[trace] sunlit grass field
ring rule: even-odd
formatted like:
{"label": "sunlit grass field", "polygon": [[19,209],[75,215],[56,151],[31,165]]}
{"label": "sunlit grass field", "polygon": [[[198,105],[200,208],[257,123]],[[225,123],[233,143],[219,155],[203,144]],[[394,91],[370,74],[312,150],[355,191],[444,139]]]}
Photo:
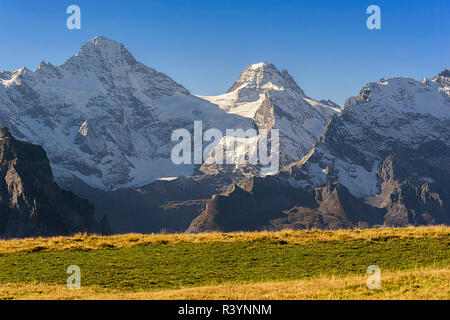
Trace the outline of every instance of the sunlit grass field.
{"label": "sunlit grass field", "polygon": [[[0,240],[0,299],[7,299],[450,299],[450,227],[434,227],[325,231],[292,231],[248,233],[171,234],[146,235],[132,234],[105,237],[84,235],[70,237]],[[370,290],[366,288],[367,268],[371,265],[378,265],[381,270],[381,290]],[[78,265],[81,270],[81,289],[68,290],[65,282],[69,276],[66,272],[68,265]]]}

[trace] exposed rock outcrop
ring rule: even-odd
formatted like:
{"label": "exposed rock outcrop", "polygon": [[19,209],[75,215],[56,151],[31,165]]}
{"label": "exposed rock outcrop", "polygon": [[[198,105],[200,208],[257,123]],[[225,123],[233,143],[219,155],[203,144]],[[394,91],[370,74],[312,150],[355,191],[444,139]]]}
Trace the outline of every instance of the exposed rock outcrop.
{"label": "exposed rock outcrop", "polygon": [[94,219],[94,206],[87,201],[76,196],[71,192],[60,189],[54,181],[48,158],[43,148],[29,143],[16,140],[6,127],[0,127],[0,238],[43,236],[68,235],[80,232],[97,233],[109,233],[109,226],[105,216],[99,223]]}

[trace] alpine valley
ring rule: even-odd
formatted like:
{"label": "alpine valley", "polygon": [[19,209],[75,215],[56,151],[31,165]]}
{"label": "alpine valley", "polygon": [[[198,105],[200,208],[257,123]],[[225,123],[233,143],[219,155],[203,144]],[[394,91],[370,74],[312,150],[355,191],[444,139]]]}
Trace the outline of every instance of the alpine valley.
{"label": "alpine valley", "polygon": [[[358,96],[349,98],[342,109],[330,100],[317,101],[307,96],[286,70],[280,71],[272,64],[264,62],[248,66],[225,94],[217,96],[196,96],[166,75],[138,62],[121,43],[102,37],[96,37],[81,47],[80,51],[59,67],[43,61],[34,72],[25,68],[0,72],[0,123],[2,135],[0,139],[0,230],[4,237],[67,234],[83,231],[95,233],[241,231],[321,228],[329,229],[382,226],[450,224],[450,70],[445,70],[432,79],[389,78],[365,85]],[[257,134],[243,138],[247,142],[260,141],[260,130],[278,129],[280,170],[267,170],[259,163],[205,164],[214,151],[205,156],[203,164],[174,164],[170,155],[176,143],[171,137],[174,130],[182,128],[194,133],[194,121],[202,121],[203,131],[214,127],[224,134],[215,147],[226,147],[235,140],[227,134],[226,129],[252,130]],[[233,160],[240,157],[238,148]]]}

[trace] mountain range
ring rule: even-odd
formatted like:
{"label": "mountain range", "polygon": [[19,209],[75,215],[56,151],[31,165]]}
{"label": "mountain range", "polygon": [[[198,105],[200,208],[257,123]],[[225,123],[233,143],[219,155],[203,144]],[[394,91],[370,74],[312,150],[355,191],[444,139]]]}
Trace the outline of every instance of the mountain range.
{"label": "mountain range", "polygon": [[[94,188],[106,191],[142,186],[160,178],[192,175],[196,169],[194,165],[174,165],[171,160],[171,151],[174,145],[171,139],[172,132],[181,127],[193,132],[194,121],[202,121],[203,129],[215,128],[225,133],[226,129],[240,128],[244,130],[261,127],[272,127],[282,128],[281,149],[286,156],[285,164],[306,154],[337,108],[332,102],[322,103],[307,98],[286,71],[280,72],[271,64],[259,64],[247,68],[226,95],[229,99],[225,102],[218,97],[203,98],[190,94],[188,90],[165,75],[136,61],[127,49],[120,43],[103,37],[96,37],[81,47],[80,51],[59,67],[43,61],[34,72],[24,68],[14,71],[0,73],[0,124],[8,127],[15,137],[43,146],[48,153],[56,180],[61,185],[69,189],[75,180],[79,180]],[[266,112],[270,114],[270,119],[260,116]]]}
{"label": "mountain range", "polygon": [[[330,100],[317,101],[307,96],[286,70],[280,71],[272,64],[264,62],[248,66],[225,94],[217,96],[196,96],[166,75],[144,65],[136,60],[121,43],[102,37],[96,37],[82,46],[78,53],[58,67],[42,61],[36,71],[25,69],[0,72],[0,125],[7,127],[16,139],[42,146],[47,153],[56,183],[63,189],[69,190],[95,204],[97,219],[107,215],[113,232],[184,232],[258,230],[264,229],[347,228],[381,225],[396,226],[431,224],[449,224],[450,179],[450,77],[447,69],[433,78],[420,81],[407,78],[390,78],[367,84],[357,97],[350,97],[342,109]],[[257,134],[244,138],[248,142],[261,140],[260,130],[279,130],[279,157],[281,171],[263,172],[260,164],[174,164],[171,159],[171,151],[176,143],[171,139],[172,131],[182,128],[194,133],[194,121],[202,121],[203,130],[214,128],[224,133],[220,141],[215,141],[216,147],[228,146],[234,139],[226,134],[227,129],[253,129]],[[214,156],[212,151],[203,160]]]}
{"label": "mountain range", "polygon": [[367,84],[357,97],[349,98],[342,112],[331,120],[308,154],[300,160],[284,167],[276,176],[254,177],[241,185],[235,184],[228,193],[213,196],[200,216],[193,221],[188,231],[195,232],[210,230],[220,230],[224,231],[266,229],[348,228],[376,226],[400,226],[450,223],[449,205],[450,199],[450,101],[447,69],[431,80],[418,81],[406,78],[390,78]]}

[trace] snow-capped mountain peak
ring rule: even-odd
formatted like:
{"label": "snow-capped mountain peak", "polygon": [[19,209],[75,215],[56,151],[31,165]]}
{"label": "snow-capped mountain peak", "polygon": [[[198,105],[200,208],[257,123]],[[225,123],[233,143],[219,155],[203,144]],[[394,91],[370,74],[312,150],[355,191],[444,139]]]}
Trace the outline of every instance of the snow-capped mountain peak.
{"label": "snow-capped mountain peak", "polygon": [[444,87],[450,87],[450,71],[449,69],[445,69],[442,71],[431,80],[435,82],[436,82],[440,84]]}
{"label": "snow-capped mountain peak", "polygon": [[227,92],[228,93],[245,88],[252,89],[260,93],[269,90],[292,90],[302,95],[304,95],[303,91],[298,86],[289,74],[287,70],[279,71],[272,63],[261,62],[249,66],[244,70],[232,86]]}
{"label": "snow-capped mountain peak", "polygon": [[137,62],[131,54],[125,47],[124,45],[116,41],[101,36],[97,36],[83,45],[77,54],[72,57],[68,62],[70,62],[72,59],[77,60],[84,59],[80,61],[86,62],[86,60],[91,62],[108,63],[118,64],[118,66],[122,67],[126,66],[131,67],[137,63]]}
{"label": "snow-capped mountain peak", "polygon": [[81,47],[78,53],[70,58],[61,67],[42,61],[35,72],[23,68],[18,70],[0,72],[0,124],[9,127],[14,135],[24,140],[43,146],[48,153],[56,179],[60,182],[75,177],[92,186],[102,189],[114,189],[124,185],[134,185],[148,182],[156,178],[153,162],[158,159],[170,160],[170,140],[171,126],[181,126],[176,120],[170,123],[169,118],[182,117],[182,112],[159,119],[163,105],[157,101],[176,96],[180,105],[187,105],[185,113],[191,124],[192,113],[198,103],[185,88],[164,74],[146,66],[135,60],[128,50],[120,43],[103,37],[95,37]]}
{"label": "snow-capped mountain peak", "polygon": [[448,174],[450,171],[447,162],[450,134],[450,92],[434,81],[418,81],[410,78],[396,77],[369,83],[363,87],[358,96],[350,98],[341,114],[330,122],[320,140],[316,143],[308,156],[295,165],[299,177],[307,177],[306,180],[299,179],[296,183],[305,187],[316,187],[325,185],[330,179],[336,179],[356,197],[369,197],[377,195],[380,191],[380,165],[391,155],[398,161],[406,163],[416,161],[419,165],[407,173],[412,179],[441,180],[427,165],[439,167]]}
{"label": "snow-capped mountain peak", "polygon": [[[322,133],[324,128],[333,115],[340,112],[340,107],[328,100],[319,102],[306,96],[287,70],[279,71],[273,64],[263,62],[247,66],[226,94],[215,96],[200,96],[229,113],[252,119],[257,129],[278,129],[280,136],[280,157],[282,165],[301,159],[309,151],[316,140]],[[225,145],[226,136],[222,142]]]}
{"label": "snow-capped mountain peak", "polygon": [[[411,78],[399,77],[381,79],[379,82],[375,82],[369,83],[361,90],[360,94],[356,99],[363,102],[370,102],[379,117],[382,115],[388,116],[393,112],[428,114],[438,117],[442,116],[446,117],[450,116],[449,98],[448,94],[436,95],[436,92],[442,91],[443,88],[435,81],[420,82]],[[439,79],[443,80],[443,76]]]}

